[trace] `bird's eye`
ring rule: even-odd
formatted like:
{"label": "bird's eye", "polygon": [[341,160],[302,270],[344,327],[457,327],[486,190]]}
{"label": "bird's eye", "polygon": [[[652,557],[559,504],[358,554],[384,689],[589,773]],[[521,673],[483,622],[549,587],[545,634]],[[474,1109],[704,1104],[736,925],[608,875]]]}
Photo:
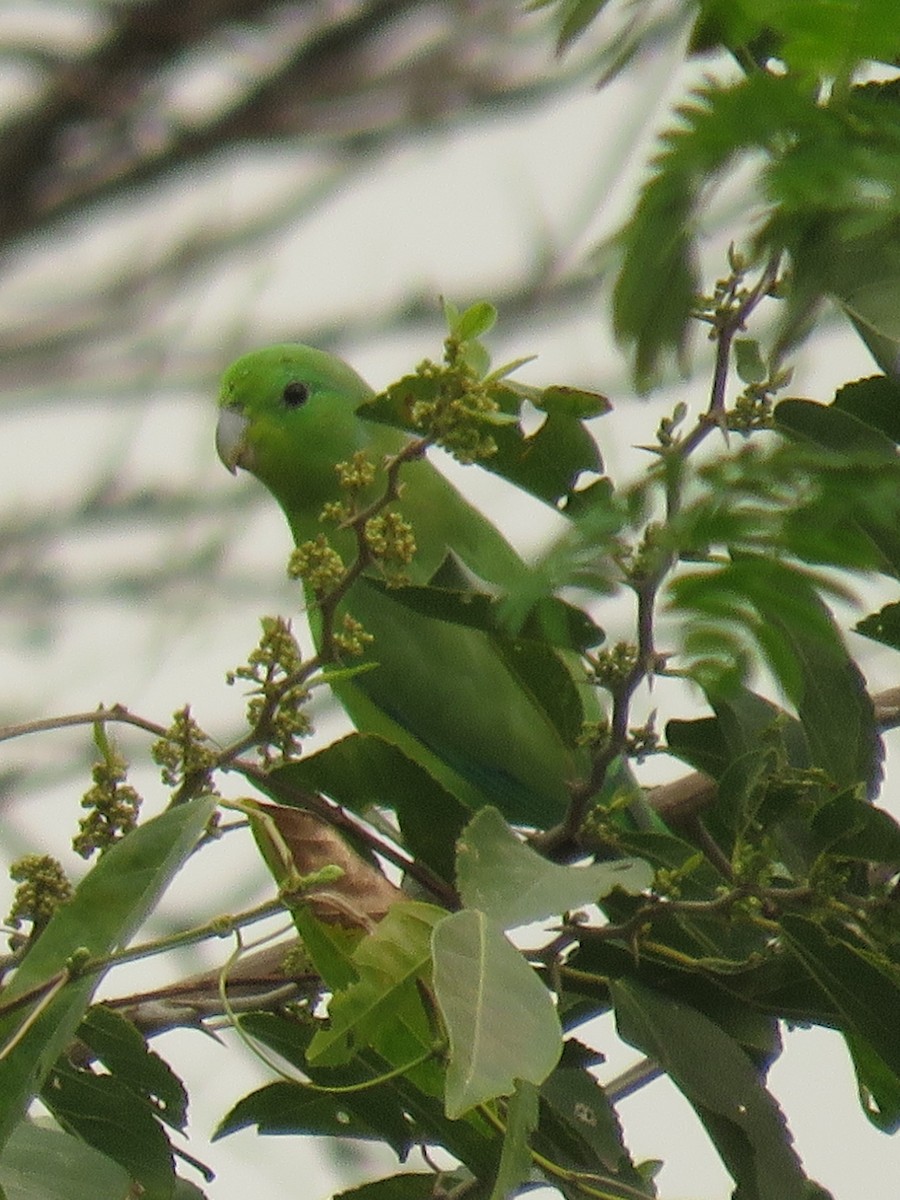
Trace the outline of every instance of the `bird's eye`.
{"label": "bird's eye", "polygon": [[287,408],[297,408],[302,406],[308,400],[310,392],[308,385],[298,380],[294,380],[285,385],[282,396],[282,401]]}

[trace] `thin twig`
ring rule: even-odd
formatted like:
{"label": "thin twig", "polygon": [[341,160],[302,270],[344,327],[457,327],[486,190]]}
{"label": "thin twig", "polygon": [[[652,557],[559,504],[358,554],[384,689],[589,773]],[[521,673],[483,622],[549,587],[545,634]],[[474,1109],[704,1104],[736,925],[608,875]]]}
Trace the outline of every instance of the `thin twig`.
{"label": "thin twig", "polygon": [[101,706],[95,710],[46,718],[0,727],[0,742],[10,740],[31,734],[52,731],[68,727],[112,723],[127,724],[141,729],[157,737],[164,737],[167,731],[165,727],[132,713],[123,706],[116,704],[108,708]]}

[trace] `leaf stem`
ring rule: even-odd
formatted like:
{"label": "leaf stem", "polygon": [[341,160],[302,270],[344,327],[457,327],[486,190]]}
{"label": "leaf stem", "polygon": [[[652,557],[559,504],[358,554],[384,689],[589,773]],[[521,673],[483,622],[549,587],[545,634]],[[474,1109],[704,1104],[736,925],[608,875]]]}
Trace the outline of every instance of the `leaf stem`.
{"label": "leaf stem", "polygon": [[157,955],[178,947],[194,944],[212,937],[228,936],[243,926],[249,925],[283,910],[285,906],[281,900],[266,902],[237,915],[221,915],[201,925],[108,954],[87,958],[72,965],[68,965],[45,981],[7,1001],[0,1001],[0,1016],[17,1010],[43,997],[69,982],[109,967]]}

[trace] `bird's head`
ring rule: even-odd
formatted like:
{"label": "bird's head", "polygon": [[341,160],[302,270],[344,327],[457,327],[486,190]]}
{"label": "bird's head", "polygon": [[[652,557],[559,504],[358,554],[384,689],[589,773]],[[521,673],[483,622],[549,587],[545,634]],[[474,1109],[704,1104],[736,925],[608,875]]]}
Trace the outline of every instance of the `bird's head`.
{"label": "bird's head", "polygon": [[349,458],[355,450],[366,448],[377,434],[374,427],[356,416],[356,408],[372,395],[370,387],[346,364],[329,354],[300,344],[281,344],[247,354],[232,364],[223,375],[220,389],[216,447],[221,461],[234,474],[240,466],[258,477],[276,497],[289,516],[322,504],[336,493],[335,463]]}

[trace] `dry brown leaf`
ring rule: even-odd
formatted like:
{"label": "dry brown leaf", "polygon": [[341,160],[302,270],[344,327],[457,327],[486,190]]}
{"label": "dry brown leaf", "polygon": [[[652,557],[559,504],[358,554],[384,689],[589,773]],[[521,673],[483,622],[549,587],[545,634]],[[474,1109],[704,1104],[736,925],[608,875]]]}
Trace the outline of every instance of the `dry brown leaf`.
{"label": "dry brown leaf", "polygon": [[337,880],[303,893],[316,917],[323,921],[370,929],[394,903],[404,898],[403,893],[380,872],[354,851],[337,831],[320,818],[308,812],[292,807],[258,804],[258,808],[274,825],[288,848],[297,871],[302,875],[311,874],[327,866],[338,866],[344,874]]}

